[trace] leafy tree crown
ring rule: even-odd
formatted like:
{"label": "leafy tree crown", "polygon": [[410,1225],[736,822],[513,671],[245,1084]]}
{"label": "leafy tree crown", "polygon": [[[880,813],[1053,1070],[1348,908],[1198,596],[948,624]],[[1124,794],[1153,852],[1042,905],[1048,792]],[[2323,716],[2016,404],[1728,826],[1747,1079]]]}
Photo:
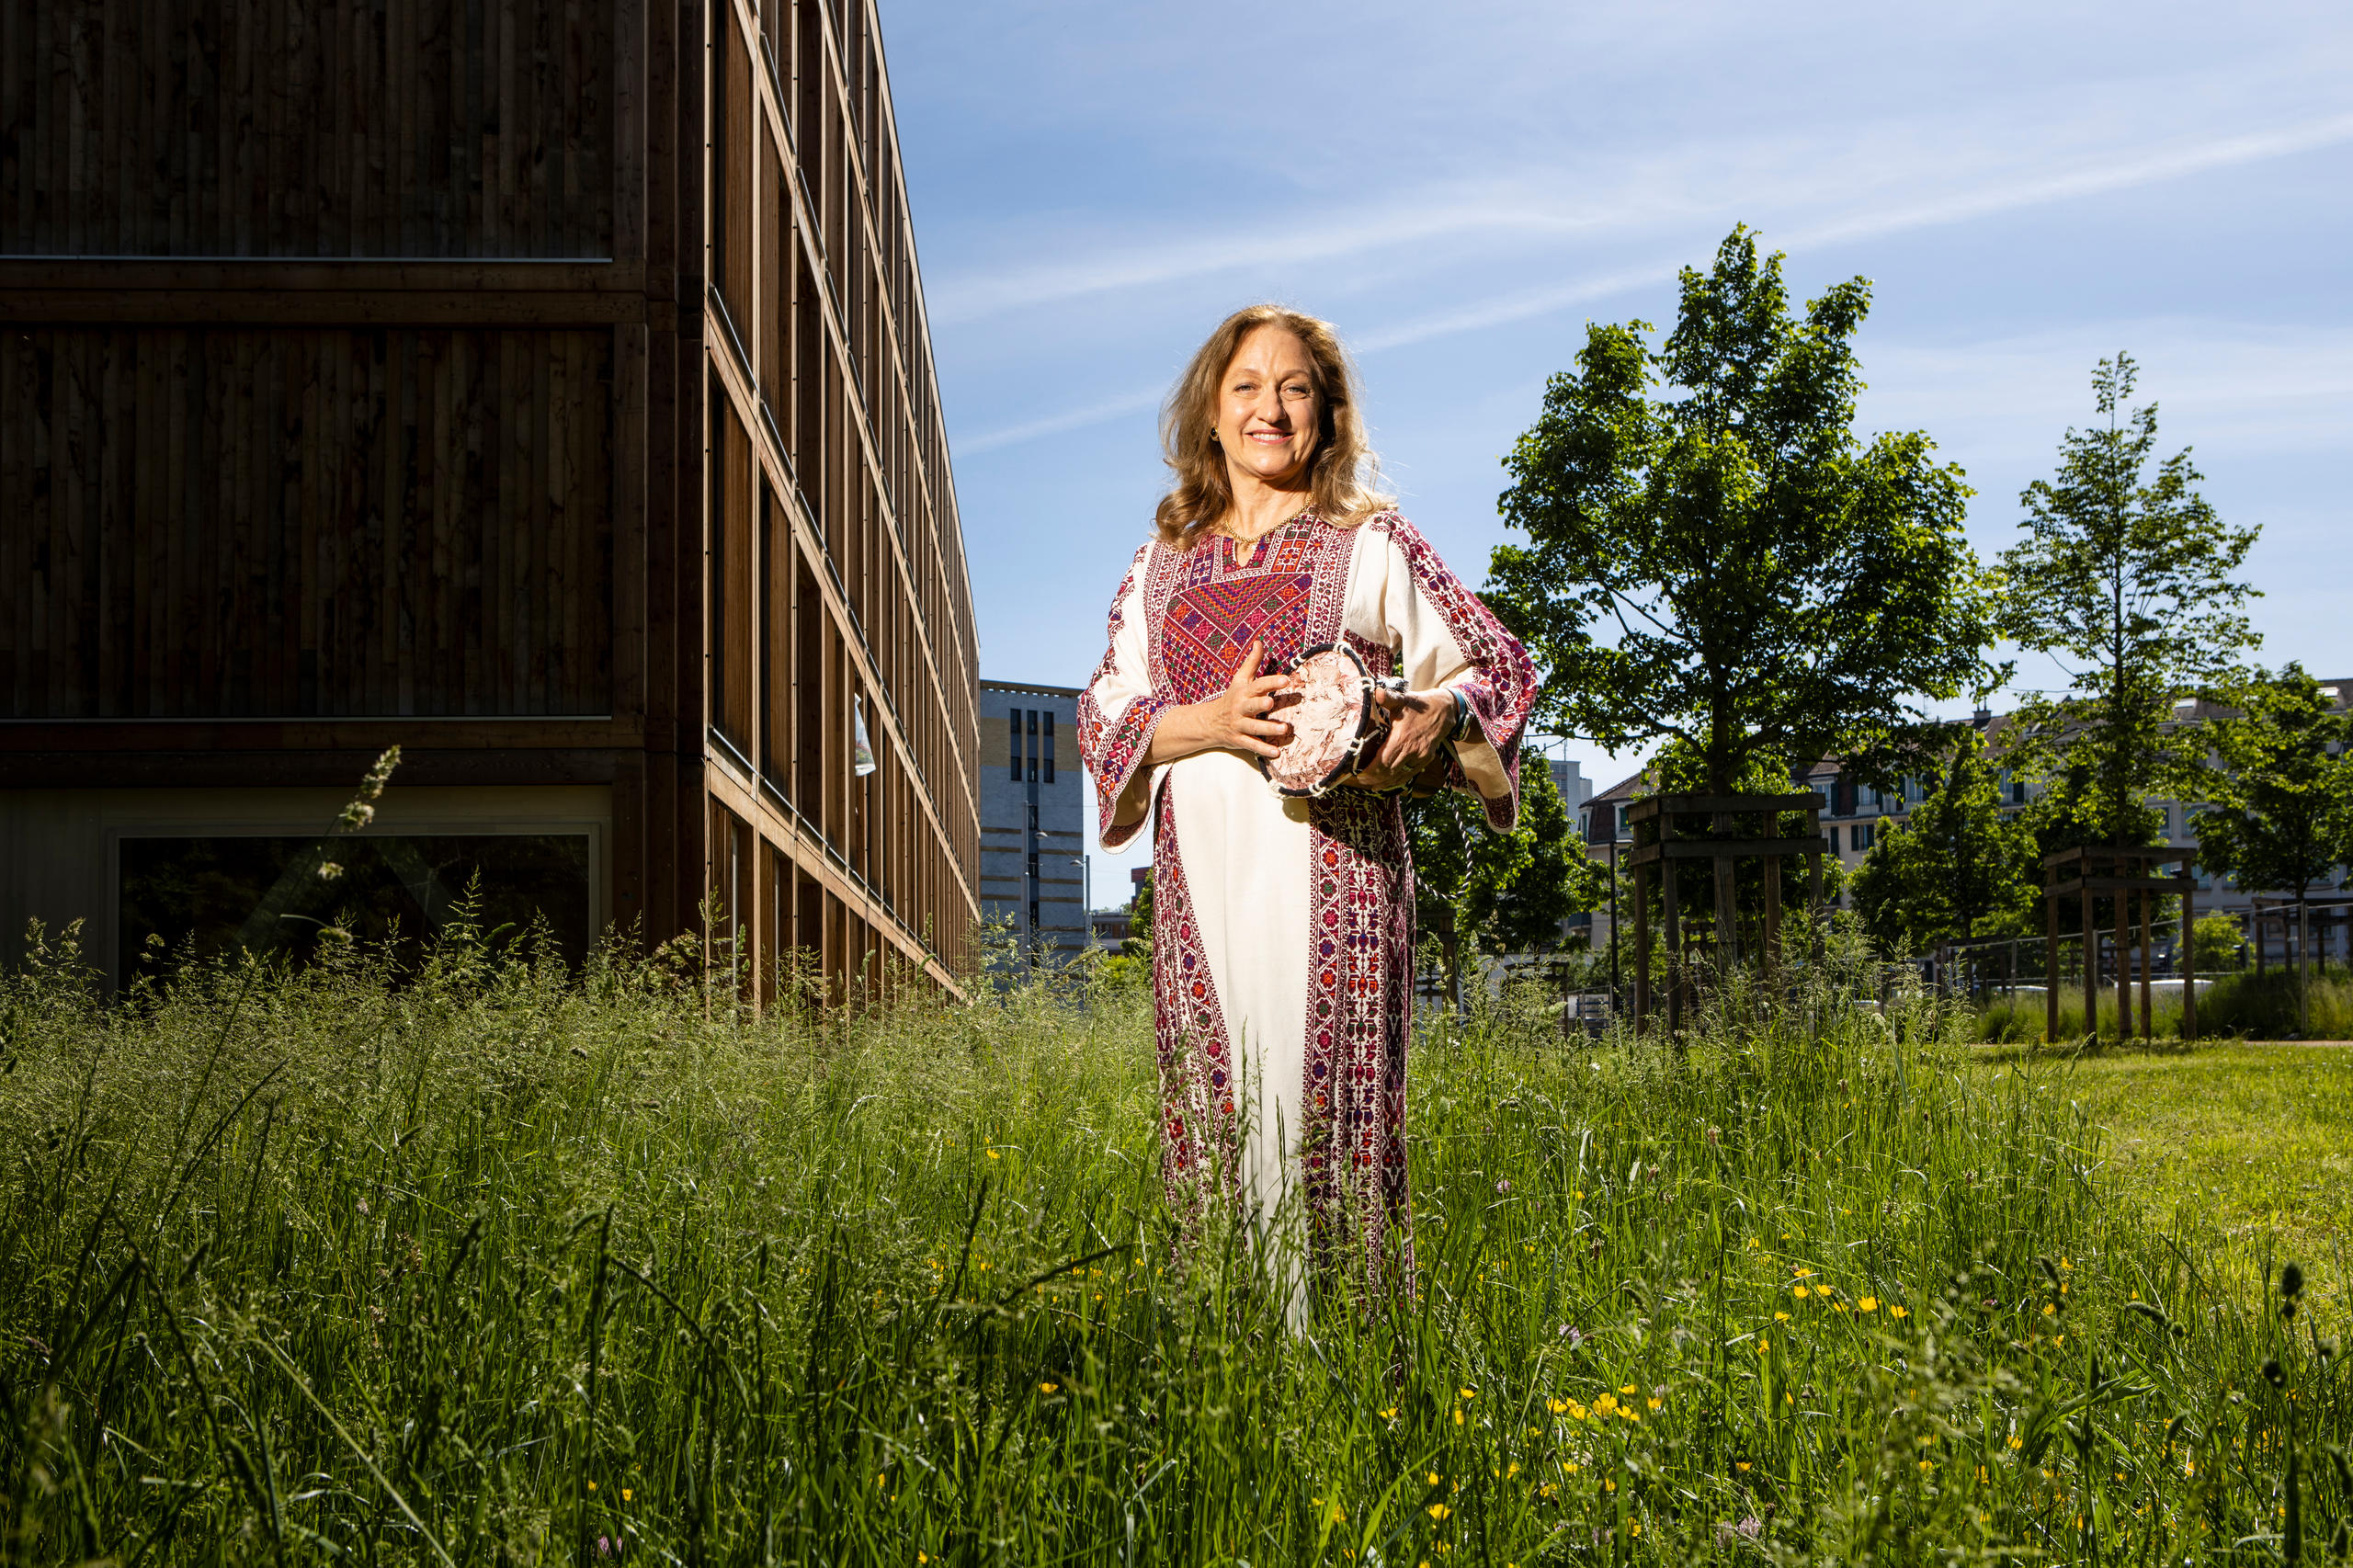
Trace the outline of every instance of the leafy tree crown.
{"label": "leafy tree crown", "polygon": [[1959,467],[1933,461],[1933,442],[1917,431],[1861,439],[1853,429],[1861,372],[1851,346],[1870,306],[1866,280],[1842,282],[1791,315],[1779,253],[1760,259],[1753,234],[1739,227],[1722,244],[1710,273],[1684,270],[1677,325],[1658,348],[1648,345],[1649,324],[1590,324],[1574,369],[1552,378],[1540,416],[1505,460],[1513,483],[1499,503],[1506,521],[1529,540],[1497,548],[1491,562],[1490,602],[1546,667],[1541,721],[1613,749],[1677,741],[1698,752],[1711,790],[1724,790],[1756,756],[1843,756],[1866,778],[1888,779],[1926,719],[1926,701],[1956,698],[1981,674],[1993,636],[1992,583],[1961,537],[1968,489]]}

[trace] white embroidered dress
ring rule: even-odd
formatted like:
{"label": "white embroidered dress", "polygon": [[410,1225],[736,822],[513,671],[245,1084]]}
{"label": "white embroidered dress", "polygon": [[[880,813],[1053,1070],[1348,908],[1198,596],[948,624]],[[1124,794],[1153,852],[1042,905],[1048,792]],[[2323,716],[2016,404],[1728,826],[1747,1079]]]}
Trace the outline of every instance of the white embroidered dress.
{"label": "white embroidered dress", "polygon": [[[1294,1321],[1304,1309],[1302,1262],[1375,1293],[1387,1282],[1411,1289],[1412,1248],[1403,1126],[1412,983],[1412,873],[1399,801],[1345,786],[1312,801],[1276,796],[1253,758],[1219,749],[1162,766],[1149,781],[1154,826],[1154,956],[1159,1059],[1164,1097],[1164,1170],[1173,1208],[1190,1228],[1217,1181],[1272,1231],[1267,1262]],[[1402,674],[1414,690],[1450,687],[1467,699],[1482,738],[1459,744],[1448,783],[1481,796],[1491,825],[1508,830],[1517,812],[1518,743],[1535,687],[1526,653],[1403,517],[1390,512],[1345,529],[1304,513],[1247,546],[1216,536],[1184,552],[1153,541],[1140,550],[1112,605],[1108,650],[1080,703],[1080,744],[1095,779],[1106,848],[1129,841],[1142,823],[1115,824],[1112,810],[1142,767],[1161,711],[1222,693],[1254,639],[1265,643],[1267,670],[1290,668],[1306,646],[1345,641],[1376,675]]]}

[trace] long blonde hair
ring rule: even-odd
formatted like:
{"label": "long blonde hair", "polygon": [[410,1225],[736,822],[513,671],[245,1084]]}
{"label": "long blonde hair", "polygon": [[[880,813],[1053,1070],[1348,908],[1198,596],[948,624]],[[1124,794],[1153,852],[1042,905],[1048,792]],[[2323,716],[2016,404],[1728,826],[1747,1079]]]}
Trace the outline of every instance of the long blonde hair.
{"label": "long blonde hair", "polygon": [[1159,540],[1187,550],[1216,528],[1233,504],[1223,453],[1212,438],[1222,379],[1245,338],[1259,326],[1273,325],[1294,334],[1306,347],[1312,365],[1321,425],[1310,472],[1311,507],[1321,518],[1348,528],[1393,505],[1393,498],[1378,492],[1379,464],[1365,435],[1353,369],[1331,324],[1271,302],[1246,307],[1225,319],[1199,348],[1162,409],[1161,432],[1165,459],[1176,479],[1155,510]]}

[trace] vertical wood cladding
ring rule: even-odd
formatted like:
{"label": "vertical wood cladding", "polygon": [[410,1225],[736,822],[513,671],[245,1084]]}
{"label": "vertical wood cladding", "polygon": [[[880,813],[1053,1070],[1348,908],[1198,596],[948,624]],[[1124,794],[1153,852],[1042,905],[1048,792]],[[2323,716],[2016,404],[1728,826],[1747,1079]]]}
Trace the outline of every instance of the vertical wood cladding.
{"label": "vertical wood cladding", "polygon": [[613,910],[654,942],[699,926],[699,902],[714,891],[762,972],[800,947],[849,995],[885,950],[946,975],[977,915],[976,646],[969,585],[875,13],[866,0],[43,0],[0,6],[0,790],[34,777],[109,781],[131,756],[153,777],[193,756],[228,782],[283,781],[313,766],[285,720],[334,719],[346,744],[401,743],[451,782],[608,781],[614,804]]}
{"label": "vertical wood cladding", "polygon": [[614,252],[615,42],[611,0],[28,0],[0,10],[0,253],[52,256],[317,257],[595,257]]}
{"label": "vertical wood cladding", "polygon": [[19,719],[589,714],[611,710],[613,339],[611,331],[78,328],[12,331],[0,342],[0,712]]}
{"label": "vertical wood cladding", "polygon": [[[974,668],[961,543],[873,18],[864,8],[778,0],[759,5],[714,0],[710,14],[709,193],[710,497],[705,508],[713,605],[706,650],[710,724],[755,778],[751,792],[871,897],[868,908],[923,929],[942,954],[962,953],[978,835],[972,756]],[[797,898],[778,887],[761,948],[821,940],[829,970],[848,980],[870,922],[853,917],[809,938]],[[872,771],[852,767],[861,722]],[[743,482],[736,442],[748,440],[754,480]],[[746,506],[760,517],[756,530],[736,525]],[[748,618],[728,607],[757,599]]]}

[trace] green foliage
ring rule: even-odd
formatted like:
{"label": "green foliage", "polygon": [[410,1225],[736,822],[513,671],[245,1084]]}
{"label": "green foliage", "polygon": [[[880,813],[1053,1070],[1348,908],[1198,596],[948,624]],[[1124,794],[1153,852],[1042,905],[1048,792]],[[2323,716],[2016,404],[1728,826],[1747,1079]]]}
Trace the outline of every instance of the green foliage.
{"label": "green foliage", "polygon": [[2218,913],[2199,917],[2192,926],[2192,956],[2197,972],[2202,975],[2216,975],[2240,968],[2244,960],[2245,938],[2239,921],[2234,916]]}
{"label": "green foliage", "polygon": [[1416,928],[1437,940],[1449,982],[1458,981],[1465,960],[1477,951],[1547,951],[1560,945],[1562,922],[1605,896],[1604,871],[1588,858],[1551,771],[1540,756],[1522,759],[1519,813],[1513,831],[1500,835],[1487,828],[1483,804],[1460,791],[1445,790],[1406,805],[1414,861]]}
{"label": "green foliage", "polygon": [[2053,809],[2065,809],[2080,843],[2143,844],[2152,837],[2151,797],[2166,793],[2195,800],[2208,780],[2197,728],[2173,726],[2176,701],[2230,685],[2239,658],[2260,642],[2241,609],[2256,590],[2234,579],[2258,531],[2226,526],[2194,488],[2201,480],[2186,448],[2147,471],[2156,450],[2156,404],[2125,412],[2138,369],[2130,355],[2101,361],[2091,378],[2101,425],[2065,433],[2056,479],[2033,483],[2022,494],[2024,538],[2002,557],[2009,588],[2002,631],[2027,650],[2052,654],[2071,672],[2071,687],[2056,696],[2036,693],[2020,708],[2007,743],[2012,768],[2047,781]]}
{"label": "green foliage", "polygon": [[1505,461],[1513,480],[1499,507],[1529,544],[1498,546],[1492,558],[1489,602],[1538,658],[1547,675],[1540,722],[1619,750],[1672,739],[1692,749],[1711,793],[1725,793],[1753,756],[1842,757],[1879,777],[1926,717],[1918,699],[1959,697],[1979,677],[1993,634],[1991,585],[1961,535],[1968,490],[1959,468],[1932,461],[1933,442],[1918,432],[1859,438],[1853,428],[1861,370],[1850,347],[1869,308],[1868,283],[1852,278],[1790,315],[1779,253],[1761,260],[1745,226],[1726,238],[1709,274],[1684,269],[1677,325],[1659,349],[1647,346],[1648,324],[1591,324],[1574,369],[1551,379],[1540,416]]}
{"label": "green foliage", "polygon": [[1854,879],[1855,905],[1871,937],[1890,954],[1920,954],[1942,942],[2024,932],[2040,926],[2040,846],[2025,819],[2004,811],[1999,781],[1974,731],[1959,737],[1943,777],[1904,823],[1884,824]]}
{"label": "green foliage", "polygon": [[[1956,1054],[1956,1019],[1913,993],[1870,1011],[1868,971],[1808,974],[1789,1014],[1702,1020],[1683,1055],[1619,1039],[1566,1053],[1547,1014],[1485,1007],[1415,1048],[1411,1065],[1419,1294],[1376,1309],[1326,1301],[1305,1336],[1283,1331],[1251,1257],[1226,1232],[1180,1249],[1163,1220],[1150,1008],[1041,980],[953,1007],[910,987],[873,1013],[746,1012],[604,956],[579,981],[466,938],[401,976],[359,945],[299,972],[203,966],[108,1008],[62,943],[0,985],[0,1533],[9,1562],[327,1563],[1226,1562],[1244,1545],[1252,1563],[1620,1562],[2245,1561],[2243,1540],[2276,1535],[2290,1432],[2305,1443],[2304,1527],[2321,1542],[2353,1506],[2308,1465],[2353,1432],[2344,1369],[2201,1271],[2202,1233],[2163,1233],[2117,1194],[2112,1163],[2053,1067],[1987,1072]],[[2277,1358],[2294,1401],[2256,1374]]]}
{"label": "green foliage", "polygon": [[1120,950],[1123,956],[1149,958],[1153,935],[1153,876],[1148,868],[1144,876],[1137,885],[1129,907],[1129,935],[1123,940]]}
{"label": "green foliage", "polygon": [[2204,794],[2214,805],[2198,818],[2200,861],[2206,869],[2234,878],[2242,889],[2283,891],[2302,898],[2314,883],[2327,882],[2338,867],[2353,860],[2353,711],[2342,711],[2300,665],[2292,662],[2276,675],[2258,675],[2234,695],[2237,713],[2205,724],[2216,770]]}

